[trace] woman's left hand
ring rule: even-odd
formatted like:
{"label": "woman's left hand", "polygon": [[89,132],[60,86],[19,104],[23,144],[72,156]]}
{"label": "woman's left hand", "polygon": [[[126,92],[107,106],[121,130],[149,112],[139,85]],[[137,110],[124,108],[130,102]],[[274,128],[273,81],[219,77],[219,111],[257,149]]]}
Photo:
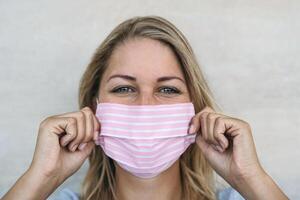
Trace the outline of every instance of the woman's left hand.
{"label": "woman's left hand", "polygon": [[257,178],[261,175],[263,176],[265,173],[259,162],[255,148],[250,126],[248,123],[242,120],[223,115],[215,112],[210,107],[206,107],[194,116],[188,133],[193,133],[197,132],[196,142],[202,151],[204,155],[215,171],[234,187],[242,181],[255,177]]}

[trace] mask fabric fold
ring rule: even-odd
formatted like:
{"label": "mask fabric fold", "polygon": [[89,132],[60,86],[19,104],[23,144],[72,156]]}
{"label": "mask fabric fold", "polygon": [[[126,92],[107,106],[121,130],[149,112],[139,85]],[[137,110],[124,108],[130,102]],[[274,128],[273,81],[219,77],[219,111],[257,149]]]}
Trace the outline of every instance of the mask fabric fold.
{"label": "mask fabric fold", "polygon": [[195,142],[196,134],[188,134],[189,123],[195,114],[194,105],[190,102],[186,103],[167,104],[151,105],[129,105],[114,103],[97,103],[96,116],[101,125],[101,129],[98,139],[95,141],[96,145],[100,145],[105,154],[117,162],[118,165],[130,173],[140,178],[153,178],[167,169],[176,162],[191,144]]}

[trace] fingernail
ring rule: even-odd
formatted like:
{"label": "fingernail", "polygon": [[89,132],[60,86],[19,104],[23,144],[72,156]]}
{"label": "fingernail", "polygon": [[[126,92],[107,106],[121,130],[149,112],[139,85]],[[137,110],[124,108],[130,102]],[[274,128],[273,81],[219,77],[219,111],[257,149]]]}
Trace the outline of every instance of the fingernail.
{"label": "fingernail", "polygon": [[65,135],[62,142],[62,146],[66,146],[71,136],[72,135]]}
{"label": "fingernail", "polygon": [[79,150],[83,150],[84,148],[87,144],[88,143],[81,143],[78,147]]}
{"label": "fingernail", "polygon": [[195,131],[195,127],[192,123],[192,125],[190,125],[188,133],[191,134],[195,132],[196,130]]}
{"label": "fingernail", "polygon": [[220,151],[218,150],[216,145],[212,144],[212,147],[215,149],[213,150]]}
{"label": "fingernail", "polygon": [[73,153],[76,149],[78,145],[74,145],[71,149],[72,152],[73,150]]}
{"label": "fingernail", "polygon": [[222,141],[221,140],[220,146],[224,149],[226,149],[226,146],[224,142]]}
{"label": "fingernail", "polygon": [[215,150],[219,152],[223,152],[222,148],[218,145],[212,144],[212,146]]}
{"label": "fingernail", "polygon": [[223,152],[223,149],[218,145],[216,145],[216,147],[219,152]]}

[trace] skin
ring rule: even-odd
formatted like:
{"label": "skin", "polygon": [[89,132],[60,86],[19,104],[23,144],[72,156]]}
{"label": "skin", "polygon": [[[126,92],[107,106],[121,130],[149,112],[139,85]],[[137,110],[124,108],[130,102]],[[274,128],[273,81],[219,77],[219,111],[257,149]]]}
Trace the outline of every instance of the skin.
{"label": "skin", "polygon": [[[191,101],[182,71],[173,52],[169,48],[154,40],[144,38],[131,40],[120,46],[113,53],[107,70],[104,74],[100,86],[98,100],[102,102],[120,103],[130,105],[183,103]],[[79,111],[50,116],[41,122],[38,135],[35,151],[31,165],[2,199],[45,199],[70,176],[77,171],[91,152],[95,145],[93,141],[97,138],[101,125],[97,120],[90,108],[86,107]],[[207,106],[192,118],[192,125],[189,129],[190,133],[198,132],[196,142],[214,169],[219,174],[246,199],[288,199],[268,174],[264,171],[259,162],[255,148],[250,125],[245,121],[217,113]],[[146,180],[137,178],[116,165],[116,174],[117,194],[122,200],[133,199],[154,199],[173,200],[180,199],[181,189],[179,162],[177,161],[168,169],[154,178]],[[178,77],[176,78],[165,78],[158,81],[162,77]],[[114,76],[118,74],[123,76]]]}

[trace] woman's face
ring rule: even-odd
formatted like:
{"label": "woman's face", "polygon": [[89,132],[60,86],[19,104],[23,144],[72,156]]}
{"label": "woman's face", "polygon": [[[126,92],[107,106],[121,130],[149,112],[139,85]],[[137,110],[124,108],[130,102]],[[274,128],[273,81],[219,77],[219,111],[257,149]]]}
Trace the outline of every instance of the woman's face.
{"label": "woman's face", "polygon": [[144,105],[148,104],[152,105],[159,104],[182,103],[189,102],[191,101],[189,95],[185,79],[175,55],[171,49],[158,41],[146,38],[140,38],[136,39],[132,39],[117,47],[114,51],[110,59],[109,65],[102,78],[100,85],[98,100],[101,102],[120,103],[130,105]]}

